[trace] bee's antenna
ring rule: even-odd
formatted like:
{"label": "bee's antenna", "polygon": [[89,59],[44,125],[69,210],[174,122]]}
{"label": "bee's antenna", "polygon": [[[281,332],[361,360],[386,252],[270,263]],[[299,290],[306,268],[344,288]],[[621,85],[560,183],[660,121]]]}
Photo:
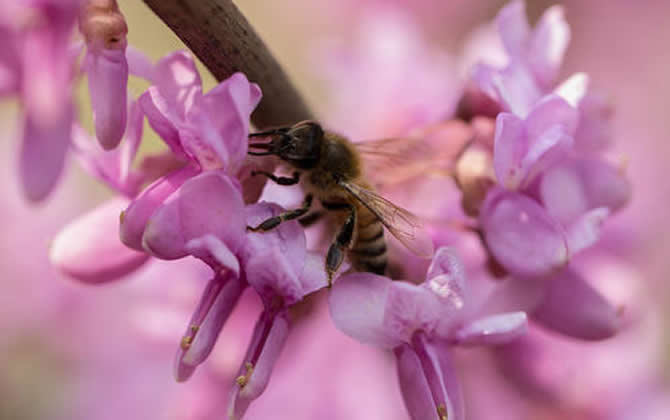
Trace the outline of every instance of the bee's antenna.
{"label": "bee's antenna", "polygon": [[264,156],[273,155],[276,153],[270,152],[256,152],[248,151],[249,156],[250,155],[257,156]]}
{"label": "bee's antenna", "polygon": [[277,128],[248,134],[250,138],[257,137],[263,137],[286,133],[289,129],[285,127],[281,128]]}

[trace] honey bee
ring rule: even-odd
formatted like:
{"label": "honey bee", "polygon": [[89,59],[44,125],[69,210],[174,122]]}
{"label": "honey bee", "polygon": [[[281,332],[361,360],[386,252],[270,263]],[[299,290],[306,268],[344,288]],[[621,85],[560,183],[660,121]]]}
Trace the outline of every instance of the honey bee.
{"label": "honey bee", "polygon": [[250,134],[250,138],[270,138],[269,143],[251,142],[249,154],[259,156],[274,155],[294,169],[292,177],[279,177],[269,172],[257,171],[254,175],[262,175],[281,185],[294,185],[300,183],[305,195],[302,207],[282,213],[248,229],[254,231],[269,231],[285,221],[296,219],[308,223],[315,221],[321,213],[308,213],[316,198],[327,212],[337,212],[340,228],[328,250],[325,261],[325,269],[330,286],[346,255],[355,270],[384,274],[387,266],[387,246],[384,234],[384,227],[405,246],[418,256],[431,257],[433,250],[432,241],[422,228],[420,220],[411,213],[397,206],[373,191],[372,186],[366,182],[364,154],[383,156],[392,154],[387,150],[388,142],[366,142],[358,146],[342,136],[324,129],[315,121],[304,121],[297,124]]}

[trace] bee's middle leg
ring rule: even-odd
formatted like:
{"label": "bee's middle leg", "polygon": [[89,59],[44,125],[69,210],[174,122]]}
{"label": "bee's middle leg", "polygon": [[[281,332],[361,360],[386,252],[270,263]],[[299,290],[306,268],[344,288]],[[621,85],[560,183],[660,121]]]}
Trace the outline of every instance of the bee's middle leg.
{"label": "bee's middle leg", "polygon": [[298,218],[306,214],[311,206],[314,197],[310,194],[307,194],[301,207],[297,209],[285,211],[276,216],[267,219],[255,227],[247,226],[247,230],[255,232],[259,231],[263,231],[263,232],[271,230],[278,226],[283,222]]}
{"label": "bee's middle leg", "polygon": [[252,171],[251,174],[252,176],[261,175],[265,176],[274,182],[280,185],[288,186],[298,184],[300,177],[300,172],[294,172],[291,177],[278,177],[270,172],[262,171]]}
{"label": "bee's middle leg", "polygon": [[[344,259],[346,249],[352,246],[354,239],[354,230],[355,230],[357,214],[354,206],[347,204],[338,204],[339,209],[345,209],[349,211],[349,214],[345,222],[340,229],[334,241],[329,248],[325,262],[325,266],[328,277],[328,286],[331,287],[333,277],[341,265]],[[323,203],[326,208],[328,208],[327,203]]]}

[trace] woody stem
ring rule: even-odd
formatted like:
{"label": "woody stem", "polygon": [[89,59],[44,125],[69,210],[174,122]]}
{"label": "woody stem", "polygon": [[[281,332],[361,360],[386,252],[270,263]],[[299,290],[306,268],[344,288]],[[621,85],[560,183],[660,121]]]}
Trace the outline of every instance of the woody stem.
{"label": "woody stem", "polygon": [[292,124],[304,120],[314,118],[302,98],[267,47],[231,0],[201,0],[194,2],[179,0],[143,0],[158,15],[206,66],[218,80],[223,80],[239,71],[245,73],[250,80],[259,84],[263,92],[263,98],[251,117],[253,124],[258,128]]}

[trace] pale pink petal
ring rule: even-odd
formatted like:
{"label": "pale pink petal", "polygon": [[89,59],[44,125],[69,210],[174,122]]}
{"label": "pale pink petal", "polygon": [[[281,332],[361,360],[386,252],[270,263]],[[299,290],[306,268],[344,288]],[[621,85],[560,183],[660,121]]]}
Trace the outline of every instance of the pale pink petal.
{"label": "pale pink petal", "polygon": [[513,113],[521,118],[525,118],[531,110],[534,105],[542,96],[542,91],[530,71],[526,66],[519,62],[512,61],[508,67],[492,75],[492,83],[498,99],[504,109]]}
{"label": "pale pink petal", "polygon": [[346,334],[362,342],[390,348],[394,347],[401,342],[389,336],[384,329],[383,324],[387,298],[391,282],[388,278],[368,273],[352,273],[341,277],[336,281],[329,295],[329,303],[331,316],[337,328]]}
{"label": "pale pink petal", "polygon": [[505,49],[509,55],[517,57],[525,54],[531,30],[526,16],[525,3],[521,0],[515,0],[507,5],[499,11],[495,21],[502,41]]}
{"label": "pale pink petal", "polygon": [[176,51],[162,58],[155,66],[152,79],[155,86],[164,100],[165,106],[169,113],[174,119],[183,121],[187,113],[198,98],[202,97],[202,85],[198,70],[192,57],[187,51]]}
{"label": "pale pink petal", "polygon": [[608,338],[616,334],[621,325],[623,313],[621,309],[614,306],[609,302],[577,273],[571,269],[567,269],[553,277],[549,283],[543,300],[531,315],[535,321],[541,322],[544,326],[566,335],[585,340],[599,340]]}
{"label": "pale pink petal", "polygon": [[547,9],[544,13],[534,29],[528,44],[527,59],[541,85],[546,88],[551,87],[556,79],[566,50],[570,39],[570,28],[564,17],[564,7],[556,5]]}
{"label": "pale pink petal", "polygon": [[234,180],[220,172],[211,171],[203,173],[188,180],[159,207],[150,217],[142,238],[142,243],[145,250],[162,259],[177,259],[188,255],[187,245],[189,241],[210,234],[225,242],[232,252],[237,252],[244,241],[246,225],[244,217],[244,209],[241,194]]}
{"label": "pale pink petal", "polygon": [[498,345],[505,344],[515,339],[526,332],[527,328],[527,317],[525,312],[512,312],[485,317],[469,322],[457,331],[455,337],[456,342],[461,345]]}
{"label": "pale pink petal", "polygon": [[175,192],[182,184],[199,173],[199,169],[189,165],[179,170],[175,171],[164,177],[159,179],[149,186],[134,200],[122,214],[120,226],[120,233],[121,241],[128,247],[138,250],[143,250],[142,245],[142,238],[147,224],[150,218],[169,196]]}
{"label": "pale pink petal", "polygon": [[238,278],[240,274],[240,264],[238,258],[228,246],[218,238],[210,233],[203,236],[187,241],[185,247],[186,252],[191,255],[204,261],[209,261],[210,266],[214,266],[229,270]]}
{"label": "pale pink petal", "polygon": [[233,272],[227,272],[222,275],[216,275],[207,285],[190,321],[185,334],[182,339],[177,353],[175,367],[175,378],[180,382],[189,379],[196,367],[204,361],[210,354],[224,325],[237,303],[245,287],[240,279]]}
{"label": "pale pink petal", "polygon": [[233,420],[241,419],[252,401],[260,396],[269,383],[270,376],[288,336],[289,326],[287,313],[281,312],[274,317],[264,311],[256,326],[253,336],[238,377],[231,393],[231,400],[228,410],[228,419]]}
{"label": "pale pink petal", "polygon": [[89,49],[86,56],[85,61],[94,120],[96,136],[103,147],[108,150],[115,148],[120,142],[126,128],[127,110],[127,97],[128,65],[125,55],[125,51],[121,49]]}
{"label": "pale pink petal", "polygon": [[481,210],[480,219],[486,243],[496,260],[506,268],[510,273],[526,276],[545,276],[565,266],[569,260],[569,255],[563,229],[538,203],[524,195],[498,189],[489,192]]}
{"label": "pale pink petal", "polygon": [[587,95],[590,80],[588,75],[584,73],[575,73],[562,83],[558,87],[554,89],[554,94],[560,97],[573,107],[577,108]]}
{"label": "pale pink petal", "polygon": [[128,205],[128,200],[124,198],[115,198],[97,207],[86,214],[74,220],[62,229],[52,243],[49,256],[51,263],[64,273],[80,281],[91,284],[97,284],[116,280],[132,272],[146,262],[149,257],[146,253],[141,253],[128,248],[121,242],[118,236],[118,215]]}
{"label": "pale pink petal", "polygon": [[26,115],[24,123],[23,137],[21,146],[19,172],[22,185],[25,194],[28,199],[35,202],[44,199],[53,189],[59,180],[65,164],[66,153],[69,147],[72,132],[73,116],[72,103],[61,104],[61,115],[55,120],[42,120],[38,115],[30,114]]}

